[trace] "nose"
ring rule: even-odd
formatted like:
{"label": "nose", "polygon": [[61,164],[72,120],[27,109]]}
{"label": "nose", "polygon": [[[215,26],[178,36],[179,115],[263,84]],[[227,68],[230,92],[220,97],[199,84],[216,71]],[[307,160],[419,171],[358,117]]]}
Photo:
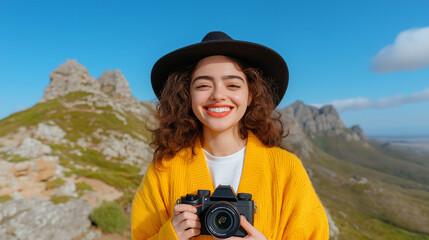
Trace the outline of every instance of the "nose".
{"label": "nose", "polygon": [[217,102],[222,101],[226,99],[225,89],[221,86],[217,85],[214,86],[211,96],[211,99]]}

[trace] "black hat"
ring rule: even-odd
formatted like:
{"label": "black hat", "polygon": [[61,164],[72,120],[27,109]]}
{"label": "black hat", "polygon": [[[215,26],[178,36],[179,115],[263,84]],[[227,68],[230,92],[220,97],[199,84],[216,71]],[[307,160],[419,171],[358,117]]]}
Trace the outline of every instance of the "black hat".
{"label": "black hat", "polygon": [[206,57],[216,55],[222,55],[232,57],[242,61],[251,67],[260,68],[265,78],[272,82],[274,96],[273,99],[276,106],[279,104],[287,89],[289,76],[287,65],[283,58],[275,51],[262,45],[250,42],[235,40],[230,37],[226,34],[222,32],[210,32],[202,39],[201,43],[194,44],[175,50],[160,58],[154,65],[152,69],[151,78],[152,87],[159,100],[162,90],[167,79],[170,74],[184,66],[193,64]]}

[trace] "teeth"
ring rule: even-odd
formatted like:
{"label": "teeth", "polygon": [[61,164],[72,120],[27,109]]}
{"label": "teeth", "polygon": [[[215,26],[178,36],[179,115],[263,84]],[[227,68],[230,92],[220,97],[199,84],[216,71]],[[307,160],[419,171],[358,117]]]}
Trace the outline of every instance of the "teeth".
{"label": "teeth", "polygon": [[230,108],[228,107],[222,107],[220,108],[208,108],[207,107],[208,111],[219,113],[225,112],[230,110]]}

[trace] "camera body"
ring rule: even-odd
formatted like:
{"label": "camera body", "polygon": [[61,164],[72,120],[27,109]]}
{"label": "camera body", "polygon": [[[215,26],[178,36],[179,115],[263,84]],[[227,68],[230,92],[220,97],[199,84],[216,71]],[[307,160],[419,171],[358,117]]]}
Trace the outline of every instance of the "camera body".
{"label": "camera body", "polygon": [[240,193],[236,196],[231,186],[227,185],[219,185],[215,190],[212,196],[210,196],[210,190],[198,190],[198,195],[192,195],[188,194],[177,201],[179,203],[192,205],[197,208],[197,214],[199,217],[201,224],[201,235],[212,235],[218,238],[227,238],[232,236],[243,237],[247,235],[247,233],[240,225],[240,215],[244,215],[249,223],[253,225],[254,215],[256,212],[256,205],[252,199],[252,195],[247,193]]}

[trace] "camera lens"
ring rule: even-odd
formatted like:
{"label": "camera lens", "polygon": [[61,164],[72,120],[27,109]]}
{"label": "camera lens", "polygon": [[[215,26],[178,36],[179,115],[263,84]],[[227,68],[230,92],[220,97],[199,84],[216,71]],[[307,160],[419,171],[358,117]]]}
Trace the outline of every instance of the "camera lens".
{"label": "camera lens", "polygon": [[231,218],[227,213],[223,212],[222,212],[215,216],[215,223],[216,227],[220,228],[221,229],[227,229],[231,224]]}
{"label": "camera lens", "polygon": [[218,238],[227,238],[231,236],[236,233],[240,225],[240,215],[237,208],[232,204],[228,202],[224,201],[219,201],[209,207],[206,214],[205,218],[206,228],[209,233],[214,236]]}

